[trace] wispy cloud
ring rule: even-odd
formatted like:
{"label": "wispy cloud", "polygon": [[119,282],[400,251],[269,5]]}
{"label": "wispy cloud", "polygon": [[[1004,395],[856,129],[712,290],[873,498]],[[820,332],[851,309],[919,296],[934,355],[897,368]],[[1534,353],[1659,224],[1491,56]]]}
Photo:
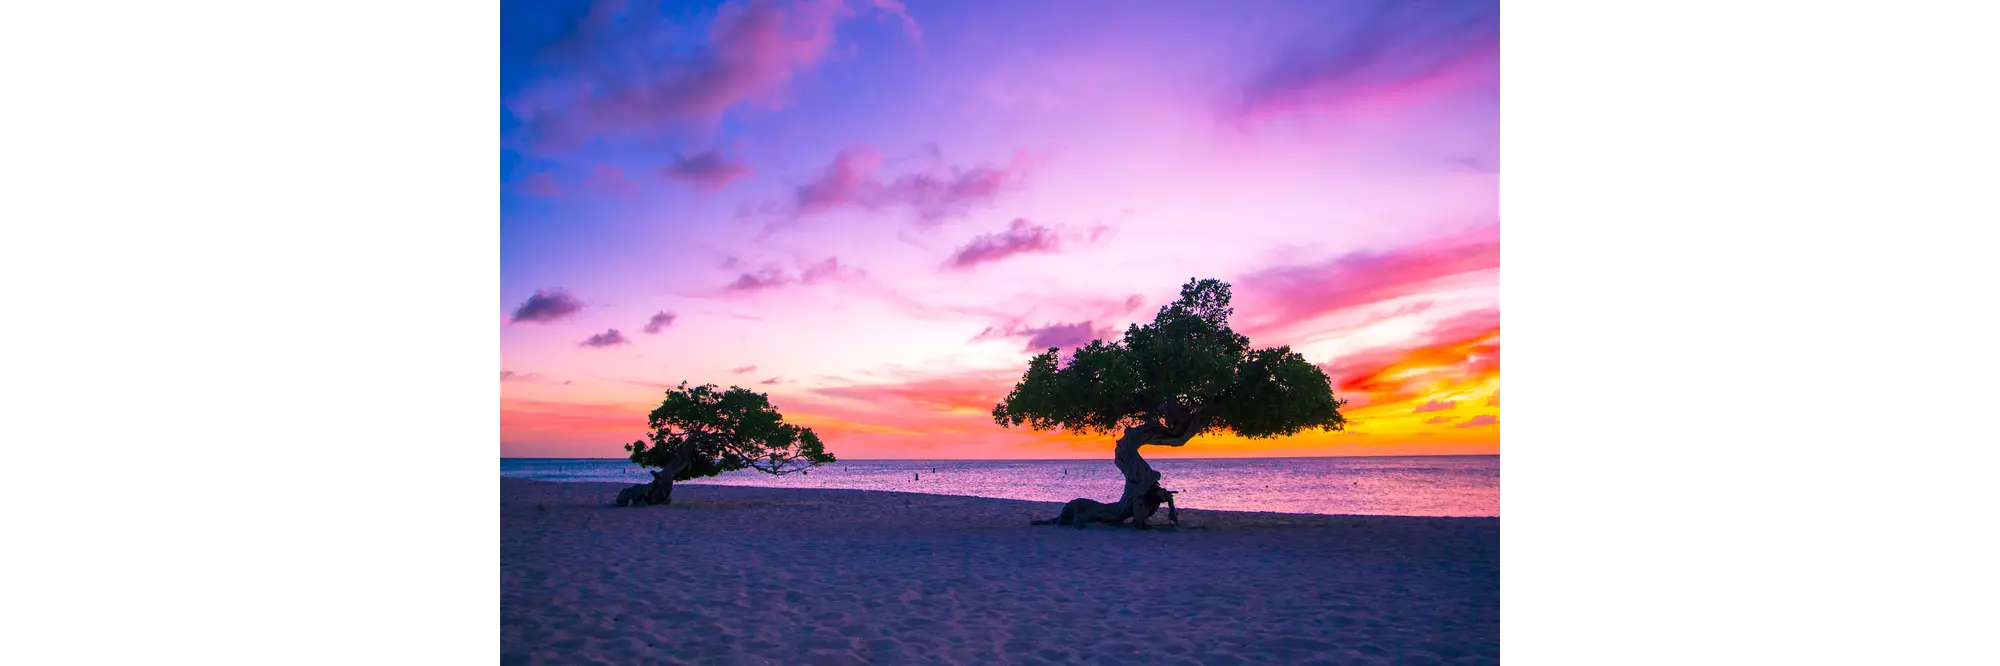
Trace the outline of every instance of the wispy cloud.
{"label": "wispy cloud", "polygon": [[900,0],[871,0],[872,6],[900,21],[906,34],[912,42],[921,45],[923,41],[923,31],[920,25],[909,13],[905,4]]}
{"label": "wispy cloud", "polygon": [[1456,403],[1457,399],[1429,397],[1454,391],[1486,391],[1499,374],[1499,327],[1497,310],[1480,310],[1437,322],[1427,331],[1397,344],[1348,353],[1321,364],[1332,380],[1337,394],[1352,400],[1352,407],[1371,411],[1392,409],[1401,413],[1438,411]]}
{"label": "wispy cloud", "polygon": [[661,171],[661,176],[668,180],[685,184],[705,192],[715,192],[752,173],[752,168],[745,163],[731,159],[714,149],[691,156],[683,156]]}
{"label": "wispy cloud", "polygon": [[1453,417],[1439,416],[1427,419],[1422,422],[1425,424],[1443,424],[1453,422]]}
{"label": "wispy cloud", "polygon": [[983,263],[1000,261],[1016,255],[1027,253],[1051,253],[1059,250],[1059,239],[1057,233],[1051,228],[1034,224],[1025,219],[1017,218],[1011,222],[1009,228],[1004,232],[980,235],[956,251],[945,263],[946,268],[965,270]]}
{"label": "wispy cloud", "polygon": [[596,334],[579,343],[579,346],[601,348],[628,344],[629,340],[617,329],[609,329],[602,333]]}
{"label": "wispy cloud", "polygon": [[1497,417],[1490,415],[1478,415],[1454,426],[1458,428],[1464,428],[1497,425],[1498,421]]}
{"label": "wispy cloud", "polygon": [[1500,260],[1498,226],[1487,226],[1384,252],[1353,252],[1313,263],[1273,267],[1253,273],[1235,282],[1245,304],[1238,310],[1249,315],[1242,328],[1253,337],[1275,334],[1332,313],[1423,293],[1441,280],[1498,268]]}
{"label": "wispy cloud", "polygon": [[933,165],[885,180],[879,174],[885,157],[871,146],[859,145],[842,150],[816,177],[796,187],[789,199],[744,209],[747,214],[768,214],[780,217],[765,228],[767,233],[811,216],[845,208],[869,210],[900,210],[909,212],[921,226],[935,226],[947,220],[958,218],[995,201],[1001,194],[1024,183],[1028,168],[1026,155],[1019,155],[1008,165],[949,166]]}
{"label": "wispy cloud", "polygon": [[624,1],[606,0],[595,3],[574,31],[558,42],[547,55],[562,66],[549,68],[556,74],[533,81],[507,103],[534,141],[546,146],[575,146],[597,137],[649,134],[678,125],[702,125],[716,121],[732,108],[748,105],[783,106],[793,80],[817,68],[834,46],[837,22],[853,14],[848,4],[837,0],[804,0],[783,5],[759,0],[722,6],[696,49],[676,39],[677,31],[650,2],[631,7]]}
{"label": "wispy cloud", "polygon": [[744,273],[724,287],[724,292],[746,293],[764,291],[796,284],[805,285],[854,280],[865,276],[865,271],[841,264],[836,256],[824,260],[793,271],[768,266],[755,271]]}
{"label": "wispy cloud", "polygon": [[539,290],[516,309],[512,316],[512,322],[533,322],[542,323],[556,321],[573,315],[581,311],[584,306],[580,300],[562,289]]}
{"label": "wispy cloud", "polygon": [[538,373],[519,373],[509,370],[500,370],[500,380],[504,382],[510,381],[525,382],[533,382],[540,381],[545,378]]}
{"label": "wispy cloud", "polygon": [[1056,298],[1017,310],[1029,313],[1040,311],[1051,314],[1038,325],[1029,324],[1031,314],[1013,314],[999,317],[1000,322],[987,326],[972,338],[972,342],[1000,339],[1015,339],[1024,342],[1023,351],[1040,352],[1050,347],[1071,348],[1083,345],[1095,339],[1110,340],[1119,337],[1121,329],[1112,323],[1130,320],[1144,305],[1144,296],[1133,294],[1121,299],[1086,298],[1078,299]]}
{"label": "wispy cloud", "polygon": [[748,365],[732,368],[731,372],[735,374],[744,374],[755,371],[758,367],[755,365]]}

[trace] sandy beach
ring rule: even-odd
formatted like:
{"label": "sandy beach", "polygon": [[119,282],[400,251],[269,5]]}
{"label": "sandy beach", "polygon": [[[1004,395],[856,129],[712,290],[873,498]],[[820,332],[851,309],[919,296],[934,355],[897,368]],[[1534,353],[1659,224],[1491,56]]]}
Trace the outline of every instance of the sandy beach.
{"label": "sandy beach", "polygon": [[1084,530],[1027,524],[1057,514],[1057,503],[885,492],[680,485],[671,507],[615,508],[616,485],[502,479],[501,633],[503,663],[900,664],[904,663],[1283,664],[1476,664],[1497,662],[1499,647],[1499,519],[1309,515],[1183,510],[1181,529],[1146,531],[1097,525]]}

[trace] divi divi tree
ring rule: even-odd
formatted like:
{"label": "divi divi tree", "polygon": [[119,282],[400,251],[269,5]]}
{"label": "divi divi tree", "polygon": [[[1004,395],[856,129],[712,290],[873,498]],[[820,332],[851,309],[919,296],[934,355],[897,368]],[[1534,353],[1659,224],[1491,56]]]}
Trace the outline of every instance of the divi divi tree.
{"label": "divi divi tree", "polygon": [[1140,528],[1155,507],[1142,507],[1162,477],[1139,454],[1144,445],[1180,447],[1204,432],[1227,432],[1254,439],[1292,435],[1308,429],[1341,430],[1346,422],[1338,409],[1345,403],[1333,395],[1329,378],[1322,370],[1285,346],[1252,350],[1248,339],[1229,328],[1231,286],[1216,279],[1188,281],[1175,302],[1161,308],[1151,324],[1130,326],[1119,341],[1095,340],[1077,350],[1066,364],[1055,347],[1033,358],[1021,381],[992,412],[998,425],[1117,436],[1113,461],[1126,480],[1121,498],[1092,520],[1117,524],[1131,517]]}

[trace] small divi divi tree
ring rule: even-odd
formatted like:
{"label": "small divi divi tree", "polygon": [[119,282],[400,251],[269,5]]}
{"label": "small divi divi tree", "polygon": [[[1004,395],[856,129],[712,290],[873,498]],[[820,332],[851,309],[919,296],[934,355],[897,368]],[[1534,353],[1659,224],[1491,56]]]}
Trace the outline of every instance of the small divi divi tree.
{"label": "small divi divi tree", "polygon": [[1308,429],[1341,430],[1346,424],[1326,373],[1285,346],[1250,350],[1248,338],[1230,329],[1230,285],[1213,279],[1188,281],[1176,302],[1160,308],[1152,324],[1129,326],[1121,341],[1095,340],[1077,350],[1065,365],[1054,347],[1033,358],[1021,381],[992,412],[997,424],[1090,434],[1118,434],[1113,461],[1126,480],[1119,503],[1105,506],[1085,499],[1073,502],[1065,517],[1079,504],[1089,504],[1094,515],[1074,517],[1079,528],[1086,520],[1119,524],[1129,517],[1140,527],[1157,506],[1159,475],[1138,453],[1143,445],[1182,446],[1201,433],[1227,431],[1252,439],[1292,435]]}
{"label": "small divi divi tree", "polygon": [[715,385],[689,386],[685,381],[677,388],[667,391],[662,404],[648,415],[649,438],[624,445],[632,462],[652,469],[653,483],[629,488],[618,497],[619,507],[635,501],[656,506],[670,504],[673,481],[695,479],[748,468],[775,475],[802,472],[816,466],[836,462],[811,428],[786,424],[764,394],[733,386],[722,392]]}

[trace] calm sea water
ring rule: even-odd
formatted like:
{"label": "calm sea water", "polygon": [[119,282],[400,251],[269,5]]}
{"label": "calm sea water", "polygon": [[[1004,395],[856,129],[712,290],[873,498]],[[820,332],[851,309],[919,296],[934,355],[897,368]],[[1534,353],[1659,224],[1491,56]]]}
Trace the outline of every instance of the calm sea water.
{"label": "calm sea water", "polygon": [[[1499,516],[1499,456],[1461,456],[1148,460],[1163,476],[1162,486],[1180,492],[1175,501],[1181,508],[1298,513],[1436,516]],[[1115,501],[1122,488],[1122,477],[1109,459],[967,461],[876,460],[846,461],[814,469],[807,475],[772,476],[749,470],[683,483],[796,488],[830,488],[896,491],[1061,502],[1080,497]],[[599,481],[639,483],[650,479],[639,467],[624,459],[501,459],[501,476],[560,481]]]}

